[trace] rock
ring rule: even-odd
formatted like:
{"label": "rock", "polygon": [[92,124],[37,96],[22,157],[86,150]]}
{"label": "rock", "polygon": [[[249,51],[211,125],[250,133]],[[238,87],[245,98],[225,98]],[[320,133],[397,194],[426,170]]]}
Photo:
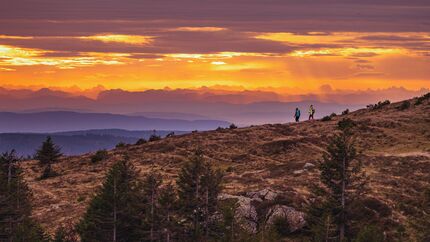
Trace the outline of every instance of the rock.
{"label": "rock", "polygon": [[259,201],[268,200],[272,201],[273,200],[278,196],[279,196],[279,192],[275,191],[271,189],[265,188],[265,189],[255,192],[247,192],[246,195],[248,197]]}
{"label": "rock", "polygon": [[258,233],[258,228],[259,216],[265,216],[268,225],[272,225],[276,218],[286,218],[289,225],[290,232],[293,232],[303,228],[305,224],[304,213],[300,212],[289,206],[277,204],[271,206],[266,214],[258,215],[255,205],[265,202],[269,202],[269,204],[282,194],[281,192],[266,188],[262,190],[254,192],[248,192],[243,196],[225,194],[221,194],[217,199],[222,200],[233,199],[237,200],[235,215],[235,219],[240,223],[242,228],[248,232],[254,234]]}
{"label": "rock", "polygon": [[303,168],[306,169],[312,169],[316,166],[312,163],[306,163]]}
{"label": "rock", "polygon": [[298,175],[302,174],[306,171],[304,170],[297,170],[293,172],[293,174]]}
{"label": "rock", "polygon": [[237,196],[226,194],[221,194],[219,197],[220,200],[233,199],[237,199],[237,207],[235,213],[235,219],[241,224],[242,228],[251,233],[257,233],[257,225],[258,217],[257,212],[255,208],[252,204],[253,199],[243,196]]}
{"label": "rock", "polygon": [[306,223],[305,218],[305,214],[302,212],[295,210],[294,208],[283,205],[276,205],[271,208],[270,209],[266,215],[267,217],[267,223],[268,225],[272,225],[278,217],[279,218],[284,218],[288,221],[289,227],[290,232],[294,232],[301,229],[305,226]]}

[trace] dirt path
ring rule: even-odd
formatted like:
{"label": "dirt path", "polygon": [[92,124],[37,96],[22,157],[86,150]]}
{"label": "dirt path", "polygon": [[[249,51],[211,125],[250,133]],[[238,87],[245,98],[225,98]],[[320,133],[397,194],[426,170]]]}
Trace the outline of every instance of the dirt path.
{"label": "dirt path", "polygon": [[405,157],[409,157],[411,156],[418,157],[420,156],[430,158],[430,152],[415,151],[413,152],[395,153],[390,153],[384,152],[380,154],[383,156],[390,156]]}

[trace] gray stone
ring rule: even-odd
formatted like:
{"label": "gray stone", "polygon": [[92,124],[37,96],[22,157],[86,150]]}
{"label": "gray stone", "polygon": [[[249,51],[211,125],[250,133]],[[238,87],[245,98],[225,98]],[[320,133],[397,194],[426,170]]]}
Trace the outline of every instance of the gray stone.
{"label": "gray stone", "polygon": [[257,225],[258,217],[256,209],[251,203],[253,199],[247,197],[241,196],[237,196],[226,194],[221,194],[219,197],[220,200],[233,199],[237,199],[237,208],[235,212],[235,218],[241,225],[245,230],[251,233],[257,233]]}
{"label": "gray stone", "polygon": [[306,163],[303,168],[306,169],[313,169],[315,166],[315,164],[311,163]]}
{"label": "gray stone", "polygon": [[302,174],[306,171],[304,170],[297,170],[293,172],[293,174],[298,175]]}
{"label": "gray stone", "polygon": [[275,205],[269,210],[266,216],[267,221],[267,225],[272,225],[275,221],[275,220],[279,218],[286,219],[288,222],[290,232],[294,232],[303,228],[306,224],[305,218],[305,214],[302,212],[295,210],[294,208],[283,205]]}
{"label": "gray stone", "polygon": [[[257,204],[266,201],[271,201],[275,200],[277,196],[281,195],[281,192],[266,188],[262,190],[254,192],[247,192],[245,196],[232,195],[228,194],[220,194],[218,198],[221,200],[233,199],[237,200],[235,214],[235,218],[244,230],[250,233],[256,234],[257,232],[259,218],[256,209],[255,204]],[[277,204],[270,207],[267,213],[264,215],[268,224],[265,224],[269,226],[274,222],[276,218],[285,218],[288,222],[288,226],[291,232],[293,232],[303,228],[306,223],[304,217],[304,213],[296,210],[294,208],[284,205]]]}
{"label": "gray stone", "polygon": [[256,192],[247,192],[246,195],[247,197],[260,201],[267,200],[271,201],[275,199],[279,194],[279,192],[273,190],[268,188],[266,188]]}

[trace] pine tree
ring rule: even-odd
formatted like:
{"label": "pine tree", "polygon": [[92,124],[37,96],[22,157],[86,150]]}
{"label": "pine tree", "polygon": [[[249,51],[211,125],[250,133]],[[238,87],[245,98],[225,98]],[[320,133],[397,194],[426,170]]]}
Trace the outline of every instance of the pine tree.
{"label": "pine tree", "polygon": [[168,242],[174,241],[177,235],[179,227],[176,214],[177,204],[177,195],[174,187],[170,183],[161,189],[158,201],[160,207],[159,210],[160,224],[161,236],[160,240]]}
{"label": "pine tree", "polygon": [[361,170],[361,162],[357,160],[357,152],[354,143],[352,132],[353,124],[352,120],[341,120],[338,125],[340,132],[335,134],[329,143],[327,148],[327,152],[323,155],[323,160],[320,164],[319,168],[320,172],[320,178],[322,185],[315,190],[315,194],[317,201],[310,210],[310,224],[316,238],[315,239],[321,241],[345,241],[350,237],[349,228],[353,222],[351,218],[347,216],[353,201],[359,199],[365,191],[366,180],[364,174]]}
{"label": "pine tree", "polygon": [[152,241],[159,240],[159,220],[160,222],[159,213],[159,209],[158,200],[160,189],[160,185],[162,184],[162,180],[161,175],[157,173],[152,172],[147,175],[142,184],[143,205],[144,213],[144,228],[147,228],[147,235],[147,239],[152,242]]}
{"label": "pine tree", "polygon": [[59,159],[62,155],[61,150],[61,148],[54,144],[51,137],[49,135],[44,142],[43,142],[41,147],[36,151],[36,155],[35,158],[41,162],[39,163],[45,167],[43,173],[41,177],[43,179],[48,178],[54,174],[51,168],[51,165],[59,160]]}
{"label": "pine tree", "polygon": [[114,164],[108,173],[102,187],[91,201],[87,210],[77,227],[77,229],[82,241],[111,241],[115,242],[124,241],[139,241],[142,236],[140,233],[140,218],[138,202],[139,196],[139,188],[137,180],[137,173],[134,166],[126,159]]}
{"label": "pine tree", "polygon": [[30,191],[22,177],[18,163],[20,159],[16,155],[14,150],[3,153],[0,157],[0,241],[33,241],[37,242],[48,241],[48,238],[38,224],[30,218],[31,210],[30,200],[31,195]]}
{"label": "pine tree", "polygon": [[205,162],[201,151],[197,151],[194,156],[192,156],[189,162],[185,164],[181,171],[177,182],[179,199],[179,203],[181,207],[181,213],[185,220],[189,225],[189,236],[194,240],[203,240],[207,241],[209,238],[211,218],[217,210],[217,197],[221,190],[222,173],[218,170],[214,171],[209,163]]}

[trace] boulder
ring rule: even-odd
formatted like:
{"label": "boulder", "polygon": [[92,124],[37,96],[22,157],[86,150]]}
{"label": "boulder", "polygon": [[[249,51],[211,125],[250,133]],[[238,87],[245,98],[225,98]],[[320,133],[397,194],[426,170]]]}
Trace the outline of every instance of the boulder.
{"label": "boulder", "polygon": [[288,223],[290,232],[294,232],[301,229],[305,226],[306,223],[305,218],[305,214],[302,212],[298,211],[291,207],[283,205],[276,205],[271,208],[270,209],[266,215],[267,217],[266,216],[267,225],[272,225],[275,221],[275,220],[280,218],[282,219],[286,219]]}
{"label": "boulder", "polygon": [[221,194],[219,197],[220,200],[235,199],[237,200],[237,207],[235,213],[235,219],[241,224],[242,228],[251,233],[257,233],[257,227],[258,217],[256,209],[252,204],[253,199],[243,196],[238,196],[226,194]]}
{"label": "boulder", "polygon": [[[219,200],[235,199],[236,201],[235,219],[240,223],[242,228],[248,232],[254,234],[258,232],[259,215],[255,206],[264,202],[273,201],[283,193],[268,188],[254,192],[247,192],[244,196],[236,195],[222,194],[219,196]],[[291,207],[285,205],[275,204],[268,209],[266,213],[259,216],[265,216],[268,225],[272,225],[277,218],[285,218],[288,222],[289,231],[292,232],[302,229],[305,224],[305,213],[298,211]]]}

